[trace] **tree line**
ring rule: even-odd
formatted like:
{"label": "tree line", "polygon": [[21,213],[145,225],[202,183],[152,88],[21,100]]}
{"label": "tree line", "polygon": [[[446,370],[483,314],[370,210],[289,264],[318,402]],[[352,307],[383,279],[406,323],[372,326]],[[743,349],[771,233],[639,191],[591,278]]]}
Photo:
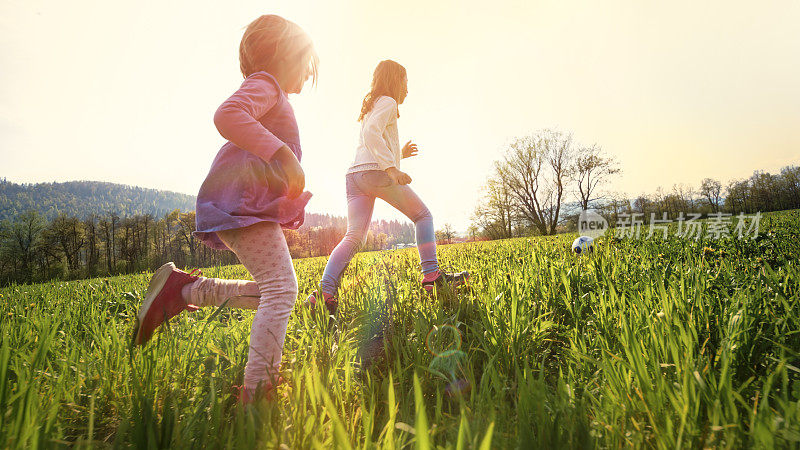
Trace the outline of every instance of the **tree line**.
{"label": "tree line", "polygon": [[[195,229],[195,211],[182,212],[176,209],[159,218],[149,214],[122,216],[116,213],[92,214],[82,218],[61,213],[49,220],[36,210],[29,210],[14,218],[0,221],[0,285],[46,281],[58,279],[75,279],[132,273],[155,269],[166,261],[173,261],[180,267],[206,267],[220,265],[239,264],[233,252],[209,249],[193,236]],[[346,232],[346,218],[307,213],[307,223],[297,230],[284,230],[293,258],[328,255]],[[372,222],[363,250],[378,250],[388,248],[395,244],[413,242],[414,230],[413,225],[392,221]]]}
{"label": "tree line", "polygon": [[661,219],[664,214],[673,219],[680,214],[698,213],[703,214],[719,213],[730,214],[764,212],[800,208],[800,166],[785,166],[778,175],[756,170],[748,179],[730,181],[726,186],[714,178],[704,178],[698,187],[676,184],[669,191],[659,187],[654,193],[631,198],[623,194],[609,192],[605,189],[611,179],[621,173],[618,162],[596,145],[586,146],[575,142],[570,134],[549,130],[542,131],[514,139],[505,149],[500,160],[496,161],[486,183],[483,197],[474,212],[470,234],[480,234],[489,239],[499,239],[527,235],[548,235],[575,229],[580,210],[594,209],[604,216],[612,225],[620,222],[620,217],[640,213],[644,223],[649,223],[650,217]]}
{"label": "tree line", "polygon": [[191,195],[106,182],[88,181],[77,181],[54,183],[21,184],[10,182],[3,178],[0,182],[0,220],[13,220],[29,210],[36,210],[48,221],[55,219],[59,215],[64,215],[87,219],[91,214],[100,215],[104,212],[112,211],[121,216],[129,216],[150,214],[154,217],[162,217],[176,209],[187,211],[194,209],[195,197]]}

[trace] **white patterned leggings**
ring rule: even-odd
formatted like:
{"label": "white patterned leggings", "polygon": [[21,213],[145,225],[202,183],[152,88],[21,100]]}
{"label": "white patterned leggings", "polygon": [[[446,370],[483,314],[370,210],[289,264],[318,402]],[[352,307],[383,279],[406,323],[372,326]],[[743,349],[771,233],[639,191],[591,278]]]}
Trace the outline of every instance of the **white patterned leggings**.
{"label": "white patterned leggings", "polygon": [[274,383],[277,379],[289,317],[296,301],[298,290],[296,276],[286,241],[279,223],[263,222],[248,227],[218,232],[218,236],[236,255],[255,281],[217,279],[201,277],[190,286],[189,303],[200,307],[221,305],[228,299],[227,307],[256,310],[251,330],[248,358],[244,374],[244,384],[247,389],[255,389],[261,382]]}

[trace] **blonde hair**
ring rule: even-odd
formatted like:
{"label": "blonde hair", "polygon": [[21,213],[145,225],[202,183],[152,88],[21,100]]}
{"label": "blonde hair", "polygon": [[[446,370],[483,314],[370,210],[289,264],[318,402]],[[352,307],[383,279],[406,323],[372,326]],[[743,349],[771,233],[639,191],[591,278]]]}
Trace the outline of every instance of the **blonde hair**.
{"label": "blonde hair", "polygon": [[362,121],[365,115],[371,111],[374,106],[375,101],[381,96],[388,96],[396,100],[401,94],[401,90],[403,87],[403,81],[406,77],[406,70],[403,66],[396,62],[391,60],[384,60],[379,63],[374,72],[370,91],[366,95],[362,103],[362,106],[358,121]]}
{"label": "blonde hair", "polygon": [[240,68],[243,76],[247,77],[255,72],[264,71],[274,74],[278,65],[285,64],[284,60],[296,64],[303,64],[310,57],[312,83],[316,85],[317,71],[319,59],[311,39],[306,32],[296,24],[277,15],[262,15],[247,26],[241,41],[239,50]]}

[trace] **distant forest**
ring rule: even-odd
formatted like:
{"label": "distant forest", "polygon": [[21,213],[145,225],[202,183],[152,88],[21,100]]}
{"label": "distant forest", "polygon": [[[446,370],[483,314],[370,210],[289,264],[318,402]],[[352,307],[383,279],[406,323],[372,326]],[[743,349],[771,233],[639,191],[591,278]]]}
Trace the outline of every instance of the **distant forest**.
{"label": "distant forest", "polygon": [[83,219],[93,215],[101,215],[113,212],[122,217],[148,214],[154,217],[162,217],[174,210],[190,211],[195,209],[195,197],[191,195],[106,182],[90,181],[78,181],[55,183],[17,184],[2,178],[0,182],[0,220],[12,220],[30,210],[35,210],[46,220],[51,220],[62,214]]}
{"label": "distant forest", "polygon": [[[180,267],[204,267],[239,263],[232,252],[211,250],[191,235],[195,229],[194,196],[100,182],[47,183],[31,185],[20,185],[1,180],[0,188],[0,285],[64,279],[73,279],[130,273],[153,269],[168,261],[173,261]],[[284,231],[293,258],[328,255],[345,234],[347,222],[345,217],[307,213],[304,225],[297,230]],[[414,227],[410,222],[376,221],[371,224],[363,250],[380,250],[414,242]]]}

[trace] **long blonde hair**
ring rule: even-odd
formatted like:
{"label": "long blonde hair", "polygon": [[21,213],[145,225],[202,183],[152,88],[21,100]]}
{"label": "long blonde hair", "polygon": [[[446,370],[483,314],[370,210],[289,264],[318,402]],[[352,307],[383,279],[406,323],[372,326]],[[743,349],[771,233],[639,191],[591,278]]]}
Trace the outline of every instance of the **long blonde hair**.
{"label": "long blonde hair", "polygon": [[358,121],[362,121],[365,115],[371,111],[376,100],[381,96],[389,96],[396,100],[402,93],[403,81],[406,77],[406,69],[398,63],[392,60],[384,60],[379,63],[374,72],[370,91],[366,95],[362,103],[362,106]]}
{"label": "long blonde hair", "polygon": [[277,15],[262,15],[247,26],[241,41],[239,50],[240,68],[244,78],[258,71],[265,71],[271,74],[275,73],[279,64],[284,60],[297,64],[303,64],[310,57],[312,84],[316,82],[319,59],[311,39],[305,31],[296,24]]}

